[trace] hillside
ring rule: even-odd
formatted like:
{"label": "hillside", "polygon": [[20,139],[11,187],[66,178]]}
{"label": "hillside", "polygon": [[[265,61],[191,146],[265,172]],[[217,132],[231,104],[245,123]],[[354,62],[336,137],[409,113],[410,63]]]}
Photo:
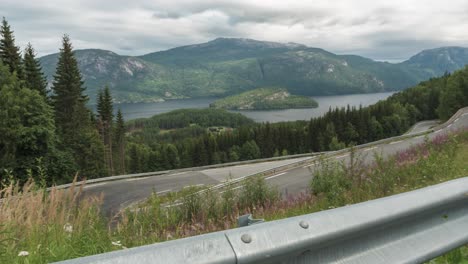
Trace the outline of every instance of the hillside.
{"label": "hillside", "polygon": [[[376,61],[355,55],[337,55],[324,50],[294,43],[280,43],[259,41],[248,39],[237,39],[219,38],[206,43],[180,47],[136,57],[122,56],[109,51],[92,49],[76,51],[76,56],[87,87],[87,92],[93,101],[97,89],[108,83],[117,101],[124,102],[156,101],[169,99],[214,96],[221,97],[236,94],[260,87],[270,86],[284,87],[291,93],[301,95],[327,95],[378,92],[404,89],[428,78],[441,75],[446,71],[450,72],[464,66],[468,61],[468,52],[466,48],[450,47],[424,51],[414,56],[407,61],[397,64]],[[52,54],[39,59],[50,83],[56,66],[57,54]]]}
{"label": "hillside", "polygon": [[425,50],[415,55],[408,60],[402,64],[410,67],[421,70],[429,76],[438,76],[442,75],[446,72],[452,72],[458,69],[462,68],[467,64],[468,60],[468,48],[456,47],[444,47],[440,48]]}
{"label": "hillside", "polygon": [[[165,96],[164,92],[161,93],[149,87],[137,85],[147,78],[159,79],[163,79],[167,78],[167,73],[164,68],[136,57],[125,56],[121,56],[110,51],[95,49],[90,49],[86,50],[78,50],[74,52],[87,89],[86,92],[93,101],[97,94],[97,90],[101,88],[105,85],[109,85],[118,101],[136,102],[137,101],[158,101]],[[50,85],[52,81],[58,59],[58,54],[52,54],[39,58]]]}
{"label": "hillside", "polygon": [[276,88],[257,88],[240,94],[227,97],[216,101],[210,105],[210,107],[234,110],[268,110],[279,109],[302,108],[313,108],[318,106],[318,103],[310,97],[303,96],[291,95],[286,89]]}

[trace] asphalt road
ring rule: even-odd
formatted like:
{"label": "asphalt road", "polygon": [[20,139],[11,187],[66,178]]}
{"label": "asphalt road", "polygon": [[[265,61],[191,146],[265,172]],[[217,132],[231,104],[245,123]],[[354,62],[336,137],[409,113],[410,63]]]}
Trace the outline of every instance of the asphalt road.
{"label": "asphalt road", "polygon": [[440,121],[441,120],[427,120],[429,121],[424,121],[416,123],[413,127],[411,127],[409,131],[406,133],[404,134],[409,135],[414,134],[429,130],[429,129],[438,125],[439,125]]}
{"label": "asphalt road", "polygon": [[[171,174],[128,179],[116,181],[98,183],[84,186],[84,195],[104,195],[102,210],[105,215],[112,216],[122,209],[136,202],[143,200],[149,196],[153,191],[161,195],[170,192],[180,190],[185,187],[193,185],[200,186],[213,185],[221,183],[230,178],[234,179],[245,176],[250,175],[290,163],[311,159],[310,157],[285,160],[275,161],[196,171],[189,171]],[[291,169],[265,178],[270,185],[277,186],[283,194],[297,194],[307,190],[310,182],[315,164],[308,165]],[[399,140],[362,149],[357,149],[356,154],[362,157],[365,162],[372,162],[375,152],[385,157],[395,154],[408,148],[413,145],[424,142],[424,136],[418,136],[403,140]],[[432,138],[438,135],[457,129],[468,128],[468,111],[456,119],[448,126],[443,129],[430,133],[427,137]],[[420,122],[409,133],[420,132],[426,130],[435,125],[434,121]],[[340,161],[349,161],[349,152],[329,157],[327,158]]]}

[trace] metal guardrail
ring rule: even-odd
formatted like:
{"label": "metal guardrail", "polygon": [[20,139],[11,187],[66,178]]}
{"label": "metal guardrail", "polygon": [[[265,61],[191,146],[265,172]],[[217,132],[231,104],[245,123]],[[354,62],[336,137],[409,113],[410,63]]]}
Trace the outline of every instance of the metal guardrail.
{"label": "metal guardrail", "polygon": [[429,260],[468,243],[468,177],[405,193],[335,209],[260,224],[181,239],[60,262],[64,264],[78,264],[91,263],[95,264],[144,263],[318,263],[419,263]]}
{"label": "metal guardrail", "polygon": [[265,162],[270,162],[275,161],[292,159],[304,157],[313,157],[321,155],[328,152],[313,152],[311,153],[307,153],[276,157],[242,161],[210,165],[169,170],[162,171],[150,172],[131,174],[111,176],[93,179],[81,181],[78,181],[74,183],[63,184],[48,188],[48,190],[53,188],[58,189],[63,189],[68,188],[72,186],[79,186],[85,184],[91,184],[103,182],[107,182],[135,178],[153,176],[158,176],[162,175],[180,173],[180,172],[197,171],[211,169],[228,167],[233,166],[246,165]]}

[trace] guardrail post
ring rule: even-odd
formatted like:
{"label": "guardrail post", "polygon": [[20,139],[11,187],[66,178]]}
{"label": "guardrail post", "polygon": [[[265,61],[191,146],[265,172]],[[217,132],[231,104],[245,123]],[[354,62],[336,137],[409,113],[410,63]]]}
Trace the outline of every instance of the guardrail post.
{"label": "guardrail post", "polygon": [[247,215],[243,215],[239,217],[238,218],[238,227],[242,227],[249,226],[254,224],[263,223],[264,221],[264,219],[253,219],[252,214],[245,214]]}

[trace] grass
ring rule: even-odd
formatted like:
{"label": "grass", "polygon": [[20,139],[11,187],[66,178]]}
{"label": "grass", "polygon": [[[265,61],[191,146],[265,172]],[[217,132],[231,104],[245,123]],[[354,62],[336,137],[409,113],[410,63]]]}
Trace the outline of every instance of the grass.
{"label": "grass", "polygon": [[[311,182],[309,192],[281,198],[276,188],[269,187],[262,178],[251,178],[240,189],[228,188],[222,193],[208,191],[203,194],[195,194],[200,188],[186,188],[179,192],[162,197],[154,194],[137,210],[127,210],[115,219],[106,219],[98,212],[103,197],[82,197],[81,188],[74,186],[67,190],[54,190],[47,192],[37,184],[31,181],[21,187],[13,182],[3,187],[0,194],[3,199],[0,204],[0,263],[44,263],[90,255],[231,228],[236,226],[238,216],[251,212],[255,218],[263,218],[271,220],[310,213],[408,191],[468,175],[468,131],[462,131],[452,136],[440,136],[431,141],[427,140],[425,144],[418,145],[385,160],[376,155],[376,163],[364,165],[361,158],[353,152],[350,163],[344,164],[321,160],[317,170],[313,172],[315,176]],[[463,247],[430,262],[433,263],[468,263],[468,247]],[[178,206],[166,206],[176,202],[184,202]]]}

